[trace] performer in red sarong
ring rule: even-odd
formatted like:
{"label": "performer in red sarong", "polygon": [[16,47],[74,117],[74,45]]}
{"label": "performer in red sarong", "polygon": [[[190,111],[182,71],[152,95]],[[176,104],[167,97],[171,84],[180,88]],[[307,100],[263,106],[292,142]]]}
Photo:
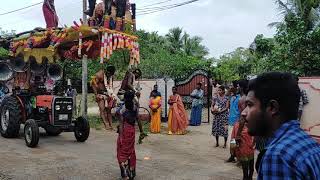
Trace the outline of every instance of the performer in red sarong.
{"label": "performer in red sarong", "polygon": [[43,7],[43,12],[46,23],[46,27],[49,28],[58,27],[58,17],[56,13],[54,4],[54,0],[44,0],[43,6],[42,9]]}
{"label": "performer in red sarong", "polygon": [[126,91],[124,96],[124,100],[125,106],[120,112],[121,116],[119,123],[118,130],[119,135],[117,141],[117,157],[121,172],[121,178],[126,179],[133,180],[136,174],[135,170],[136,166],[135,142],[135,122],[137,120],[140,131],[140,136],[145,136],[143,131],[141,121],[137,118],[138,114],[137,107],[133,100],[135,96],[134,92],[130,91]]}

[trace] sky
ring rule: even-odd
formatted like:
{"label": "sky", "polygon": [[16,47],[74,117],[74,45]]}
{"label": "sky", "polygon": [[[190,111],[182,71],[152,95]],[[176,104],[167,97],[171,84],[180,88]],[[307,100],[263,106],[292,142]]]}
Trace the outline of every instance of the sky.
{"label": "sky", "polygon": [[[201,36],[203,39],[203,44],[208,48],[210,53],[209,57],[215,57],[217,58],[225,53],[231,52],[238,47],[248,47],[253,41],[257,34],[263,34],[267,37],[272,37],[276,30],[267,26],[269,23],[281,20],[276,4],[271,0],[199,0],[199,1],[188,5],[152,14],[143,15],[137,16],[137,28],[146,30],[150,32],[156,31],[161,35],[165,35],[171,27],[182,27],[182,29],[192,36]],[[0,27],[4,30],[16,30],[17,33],[30,30],[36,27],[45,27],[45,23],[42,11],[42,5],[38,5],[24,10],[9,14],[0,16]],[[65,25],[71,25],[74,20],[78,21],[82,16],[82,0],[55,0],[56,9],[60,21],[59,26]],[[43,1],[41,0],[16,0],[14,1],[4,1],[0,7],[0,14],[36,3]],[[165,0],[130,0],[137,4],[137,9],[141,9],[145,6],[159,2],[163,2]],[[155,5],[158,6],[188,1],[186,0],[168,0],[171,1],[163,4]]]}

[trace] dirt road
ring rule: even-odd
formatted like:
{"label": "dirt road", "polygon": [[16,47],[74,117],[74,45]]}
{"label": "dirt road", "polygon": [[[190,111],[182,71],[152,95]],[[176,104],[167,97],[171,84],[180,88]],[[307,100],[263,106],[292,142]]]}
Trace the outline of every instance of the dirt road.
{"label": "dirt road", "polygon": [[[119,179],[119,171],[116,158],[116,148],[115,144],[117,135],[115,132],[109,132],[102,130],[92,130],[88,141],[84,143],[77,143],[72,133],[64,133],[57,137],[49,137],[43,134],[37,148],[31,149],[26,147],[22,135],[17,139],[7,139],[0,137],[0,159],[1,163],[0,170],[0,179],[35,180],[112,180]],[[210,135],[210,125],[204,124],[200,127],[189,127],[190,133],[183,136],[169,136],[164,133],[157,135],[152,134],[146,139],[142,145],[136,145],[137,157],[137,180],[206,180],[241,179],[241,169],[232,164],[223,163],[228,155],[228,150],[214,147],[213,139]],[[149,156],[149,160],[144,159]]]}

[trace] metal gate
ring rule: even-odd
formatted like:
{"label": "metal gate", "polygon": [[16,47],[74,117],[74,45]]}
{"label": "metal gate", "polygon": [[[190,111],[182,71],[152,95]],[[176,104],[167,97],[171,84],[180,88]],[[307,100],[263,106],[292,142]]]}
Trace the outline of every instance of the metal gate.
{"label": "metal gate", "polygon": [[192,99],[190,95],[195,88],[196,90],[197,83],[202,83],[202,87],[204,91],[204,96],[203,100],[204,104],[204,107],[207,108],[207,122],[204,123],[209,123],[210,121],[210,112],[212,91],[211,80],[210,82],[211,77],[210,73],[205,70],[201,69],[193,72],[191,75],[189,74],[175,79],[175,85],[177,88],[178,94],[182,97],[183,101],[184,104],[187,109],[191,109]]}

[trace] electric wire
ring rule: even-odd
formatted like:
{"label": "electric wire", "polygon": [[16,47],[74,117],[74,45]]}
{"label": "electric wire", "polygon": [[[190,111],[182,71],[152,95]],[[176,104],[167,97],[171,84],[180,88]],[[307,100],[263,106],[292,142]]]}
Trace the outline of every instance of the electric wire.
{"label": "electric wire", "polygon": [[200,0],[189,0],[191,1],[187,1],[182,3],[169,6],[159,7],[157,9],[153,9],[142,11],[141,10],[137,12],[137,15],[142,16],[140,15],[145,15],[154,13],[164,11],[175,8],[183,6],[199,1]]}
{"label": "electric wire", "polygon": [[9,14],[23,10],[28,8],[42,4],[44,2],[40,2],[27,6],[17,9],[3,13],[0,14],[0,16]]}

